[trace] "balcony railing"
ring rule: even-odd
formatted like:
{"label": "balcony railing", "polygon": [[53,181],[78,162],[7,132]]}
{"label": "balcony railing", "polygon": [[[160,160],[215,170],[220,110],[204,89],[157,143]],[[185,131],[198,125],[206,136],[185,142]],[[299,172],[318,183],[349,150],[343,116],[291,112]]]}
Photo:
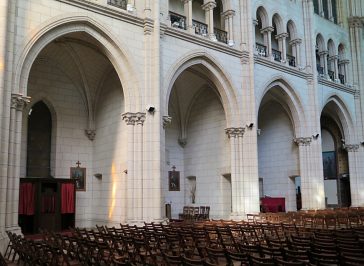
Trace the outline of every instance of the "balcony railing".
{"label": "balcony railing", "polygon": [[267,55],[267,47],[262,44],[258,43],[257,42],[255,48],[257,52],[260,56],[262,56],[266,57]]}
{"label": "balcony railing", "polygon": [[341,84],[345,84],[345,75],[341,74],[338,75],[338,76]]}
{"label": "balcony railing", "polygon": [[122,9],[127,10],[127,8],[128,0],[107,0],[107,4],[117,7]]}
{"label": "balcony railing", "polygon": [[186,30],[186,17],[184,16],[170,11],[169,14],[172,27],[174,27]]}
{"label": "balcony railing", "polygon": [[335,75],[334,71],[328,70],[328,74],[331,80],[335,80]]}
{"label": "balcony railing", "polygon": [[220,42],[226,43],[228,42],[227,37],[227,32],[220,29],[214,28],[214,34],[216,35],[216,39]]}
{"label": "balcony railing", "polygon": [[281,62],[282,57],[281,56],[281,52],[277,50],[273,49],[272,50],[272,54],[275,61]]}
{"label": "balcony railing", "polygon": [[287,54],[286,57],[287,55],[287,60],[289,64],[289,66],[295,67],[296,66],[296,62],[295,57]]}
{"label": "balcony railing", "polygon": [[195,29],[195,33],[202,36],[207,36],[208,32],[208,28],[207,24],[194,20],[192,20],[192,24],[194,29]]}
{"label": "balcony railing", "polygon": [[323,75],[324,73],[324,68],[318,64],[317,65],[317,70],[319,74]]}

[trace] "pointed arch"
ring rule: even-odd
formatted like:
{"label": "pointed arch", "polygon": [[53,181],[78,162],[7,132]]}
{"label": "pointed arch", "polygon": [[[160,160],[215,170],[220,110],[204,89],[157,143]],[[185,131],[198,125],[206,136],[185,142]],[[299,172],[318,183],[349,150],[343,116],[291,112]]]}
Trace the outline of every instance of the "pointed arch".
{"label": "pointed arch", "polygon": [[27,94],[27,86],[30,70],[35,59],[45,46],[57,38],[72,32],[83,32],[87,34],[98,41],[102,50],[116,70],[124,90],[125,100],[125,105],[129,111],[136,111],[140,105],[140,99],[139,82],[134,67],[136,66],[127,55],[130,54],[122,44],[118,42],[118,38],[111,33],[102,23],[91,17],[79,13],[59,16],[47,21],[41,25],[36,33],[28,37],[23,45],[21,52],[16,59],[16,69],[14,77],[14,88],[18,89],[17,93]]}
{"label": "pointed arch", "polygon": [[265,85],[260,95],[257,95],[257,107],[256,112],[258,115],[264,97],[267,93],[275,89],[277,93],[274,94],[275,98],[282,106],[287,112],[291,120],[294,130],[296,137],[304,136],[304,128],[306,128],[306,123],[305,112],[303,107],[302,102],[299,96],[293,88],[291,84],[281,77],[276,77]]}
{"label": "pointed arch", "polygon": [[180,63],[173,66],[168,72],[164,86],[164,100],[162,104],[162,110],[164,110],[164,114],[168,114],[168,104],[173,85],[183,71],[193,66],[199,65],[203,67],[207,77],[216,87],[220,95],[227,121],[227,126],[231,126],[238,122],[241,115],[235,88],[233,86],[231,80],[223,70],[222,66],[214,58],[203,51],[197,51],[184,56],[176,61]]}

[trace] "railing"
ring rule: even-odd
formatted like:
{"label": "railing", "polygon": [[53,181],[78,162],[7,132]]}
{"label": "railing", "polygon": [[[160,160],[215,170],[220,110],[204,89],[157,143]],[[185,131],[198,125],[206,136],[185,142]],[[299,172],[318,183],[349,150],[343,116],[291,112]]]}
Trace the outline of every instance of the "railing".
{"label": "railing", "polygon": [[194,20],[192,20],[192,24],[194,29],[195,29],[195,33],[202,36],[207,36],[208,32],[208,28],[207,24]]}
{"label": "railing", "polygon": [[338,76],[341,84],[345,84],[345,75],[341,74],[338,75]]}
{"label": "railing", "polygon": [[107,0],[107,4],[117,7],[122,9],[127,10],[127,6],[128,0]]}
{"label": "railing", "polygon": [[334,71],[328,70],[328,74],[331,80],[335,80],[335,75]]}
{"label": "railing", "polygon": [[216,35],[216,39],[220,42],[226,43],[228,42],[227,37],[227,32],[220,29],[214,28],[214,34]]}
{"label": "railing", "polygon": [[281,52],[277,50],[273,49],[272,50],[272,54],[275,61],[281,62],[282,57],[281,56]]}
{"label": "railing", "polygon": [[172,27],[174,27],[186,30],[186,17],[182,15],[169,11],[169,14]]}
{"label": "railing", "polygon": [[287,60],[290,66],[296,67],[294,66],[296,66],[296,62],[295,57],[287,54],[286,57],[287,55]]}
{"label": "railing", "polygon": [[317,65],[317,70],[319,74],[323,75],[324,73],[324,68],[318,64]]}
{"label": "railing", "polygon": [[268,57],[267,56],[267,47],[261,44],[257,43],[256,44],[255,48],[257,52],[260,56]]}

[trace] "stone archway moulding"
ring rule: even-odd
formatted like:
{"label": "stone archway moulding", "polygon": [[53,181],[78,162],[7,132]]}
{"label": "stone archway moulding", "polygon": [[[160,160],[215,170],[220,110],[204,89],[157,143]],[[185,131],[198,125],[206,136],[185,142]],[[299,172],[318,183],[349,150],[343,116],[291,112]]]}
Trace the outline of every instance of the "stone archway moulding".
{"label": "stone archway moulding", "polygon": [[28,37],[24,43],[15,61],[16,65],[15,73],[13,77],[13,92],[27,94],[27,86],[30,70],[35,59],[45,46],[57,38],[66,34],[74,32],[85,32],[98,41],[102,46],[106,55],[115,69],[118,75],[122,85],[125,99],[125,110],[137,111],[140,106],[140,83],[137,77],[135,69],[136,64],[133,64],[132,60],[126,56],[129,54],[125,46],[118,42],[116,37],[99,22],[92,18],[86,15],[80,15],[80,13],[76,13],[57,17],[42,24],[37,32]]}
{"label": "stone archway moulding", "polygon": [[164,99],[162,108],[165,114],[168,114],[168,104],[173,85],[178,77],[180,76],[183,71],[195,65],[202,65],[210,72],[207,75],[217,88],[222,100],[223,107],[226,113],[227,127],[238,125],[241,120],[241,108],[239,108],[239,102],[237,95],[237,91],[232,84],[231,79],[223,70],[222,66],[213,58],[204,51],[196,51],[184,56],[178,60],[176,60],[177,64],[173,65],[166,76],[163,93]]}
{"label": "stone archway moulding", "polygon": [[333,116],[337,115],[337,119],[338,118],[341,125],[338,125],[341,130],[342,130],[344,134],[344,138],[346,139],[348,143],[351,142],[356,142],[355,138],[354,129],[354,125],[352,117],[353,117],[347,107],[347,105],[343,99],[338,95],[334,93],[328,95],[323,103],[324,103],[321,107],[321,111],[320,113],[321,115],[324,109],[328,104],[332,103],[335,105],[337,113],[335,114],[329,114]]}
{"label": "stone archway moulding", "polygon": [[306,128],[307,122],[304,108],[302,104],[302,101],[300,97],[293,88],[293,86],[281,76],[274,77],[268,82],[262,88],[260,93],[256,95],[257,102],[256,107],[256,113],[258,114],[263,99],[266,94],[274,87],[278,87],[286,93],[289,99],[286,103],[288,105],[293,121],[292,121],[294,126],[295,136],[298,137],[311,135],[311,132],[305,132],[304,129]]}

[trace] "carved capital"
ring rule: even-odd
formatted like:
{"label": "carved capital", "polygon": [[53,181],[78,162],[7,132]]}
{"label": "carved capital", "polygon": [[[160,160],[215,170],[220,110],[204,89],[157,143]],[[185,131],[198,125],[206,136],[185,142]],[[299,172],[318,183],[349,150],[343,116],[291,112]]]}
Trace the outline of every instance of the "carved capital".
{"label": "carved capital", "polygon": [[151,35],[151,34],[153,30],[153,20],[149,18],[145,18],[144,21],[144,35]]}
{"label": "carved capital", "polygon": [[86,129],[85,131],[85,135],[87,136],[89,140],[93,141],[95,138],[96,134],[96,130],[92,129]]}
{"label": "carved capital", "polygon": [[351,28],[359,28],[363,27],[363,24],[360,17],[352,17],[348,19],[350,29]]}
{"label": "carved capital", "polygon": [[203,10],[207,11],[211,11],[210,10],[215,8],[216,6],[216,2],[213,0],[211,0],[201,6]]}
{"label": "carved capital", "polygon": [[289,43],[289,45],[298,45],[302,43],[302,39],[298,38],[297,39],[291,40]]}
{"label": "carved capital", "polygon": [[266,27],[260,30],[262,31],[260,31],[262,34],[268,32],[266,33],[271,32],[275,31],[273,30],[275,29],[271,26],[268,26]]}
{"label": "carved capital", "polygon": [[226,135],[227,133],[228,138],[230,138],[243,137],[243,136],[245,132],[245,127],[241,127],[235,128],[236,127],[232,127],[230,128],[226,128],[225,131]]}
{"label": "carved capital", "polygon": [[331,61],[338,60],[339,58],[339,56],[337,55],[331,55],[333,56],[329,56],[328,60]]}
{"label": "carved capital", "polygon": [[138,112],[135,114],[136,118],[136,124],[139,125],[143,125],[146,118],[146,113],[142,112]]}
{"label": "carved capital", "polygon": [[343,148],[348,152],[357,152],[359,148],[359,144],[343,144]]}
{"label": "carved capital", "polygon": [[170,125],[172,121],[172,117],[171,117],[167,115],[165,116],[163,116],[162,120],[163,118],[163,128],[165,128],[169,125]]}
{"label": "carved capital", "polygon": [[16,109],[18,111],[23,111],[24,107],[29,103],[31,98],[26,96],[24,96],[21,94],[16,93],[12,93],[11,98],[11,108]]}
{"label": "carved capital", "polygon": [[284,33],[286,32],[278,34],[274,37],[277,39],[284,39],[288,37],[288,33]]}
{"label": "carved capital", "polygon": [[179,138],[178,140],[178,144],[183,148],[186,146],[187,142],[187,138]]}
{"label": "carved capital", "polygon": [[226,11],[222,13],[222,14],[225,19],[228,18],[235,16],[235,11],[233,10],[226,10]]}
{"label": "carved capital", "polygon": [[321,51],[318,53],[320,57],[321,56],[325,56],[329,53],[328,52],[326,49],[325,51]]}
{"label": "carved capital", "polygon": [[123,114],[122,113],[122,118],[126,123],[128,125],[135,125],[136,121],[136,114],[134,113],[128,112]]}
{"label": "carved capital", "polygon": [[293,141],[299,146],[309,146],[312,140],[312,137],[297,137],[299,138],[294,138]]}

